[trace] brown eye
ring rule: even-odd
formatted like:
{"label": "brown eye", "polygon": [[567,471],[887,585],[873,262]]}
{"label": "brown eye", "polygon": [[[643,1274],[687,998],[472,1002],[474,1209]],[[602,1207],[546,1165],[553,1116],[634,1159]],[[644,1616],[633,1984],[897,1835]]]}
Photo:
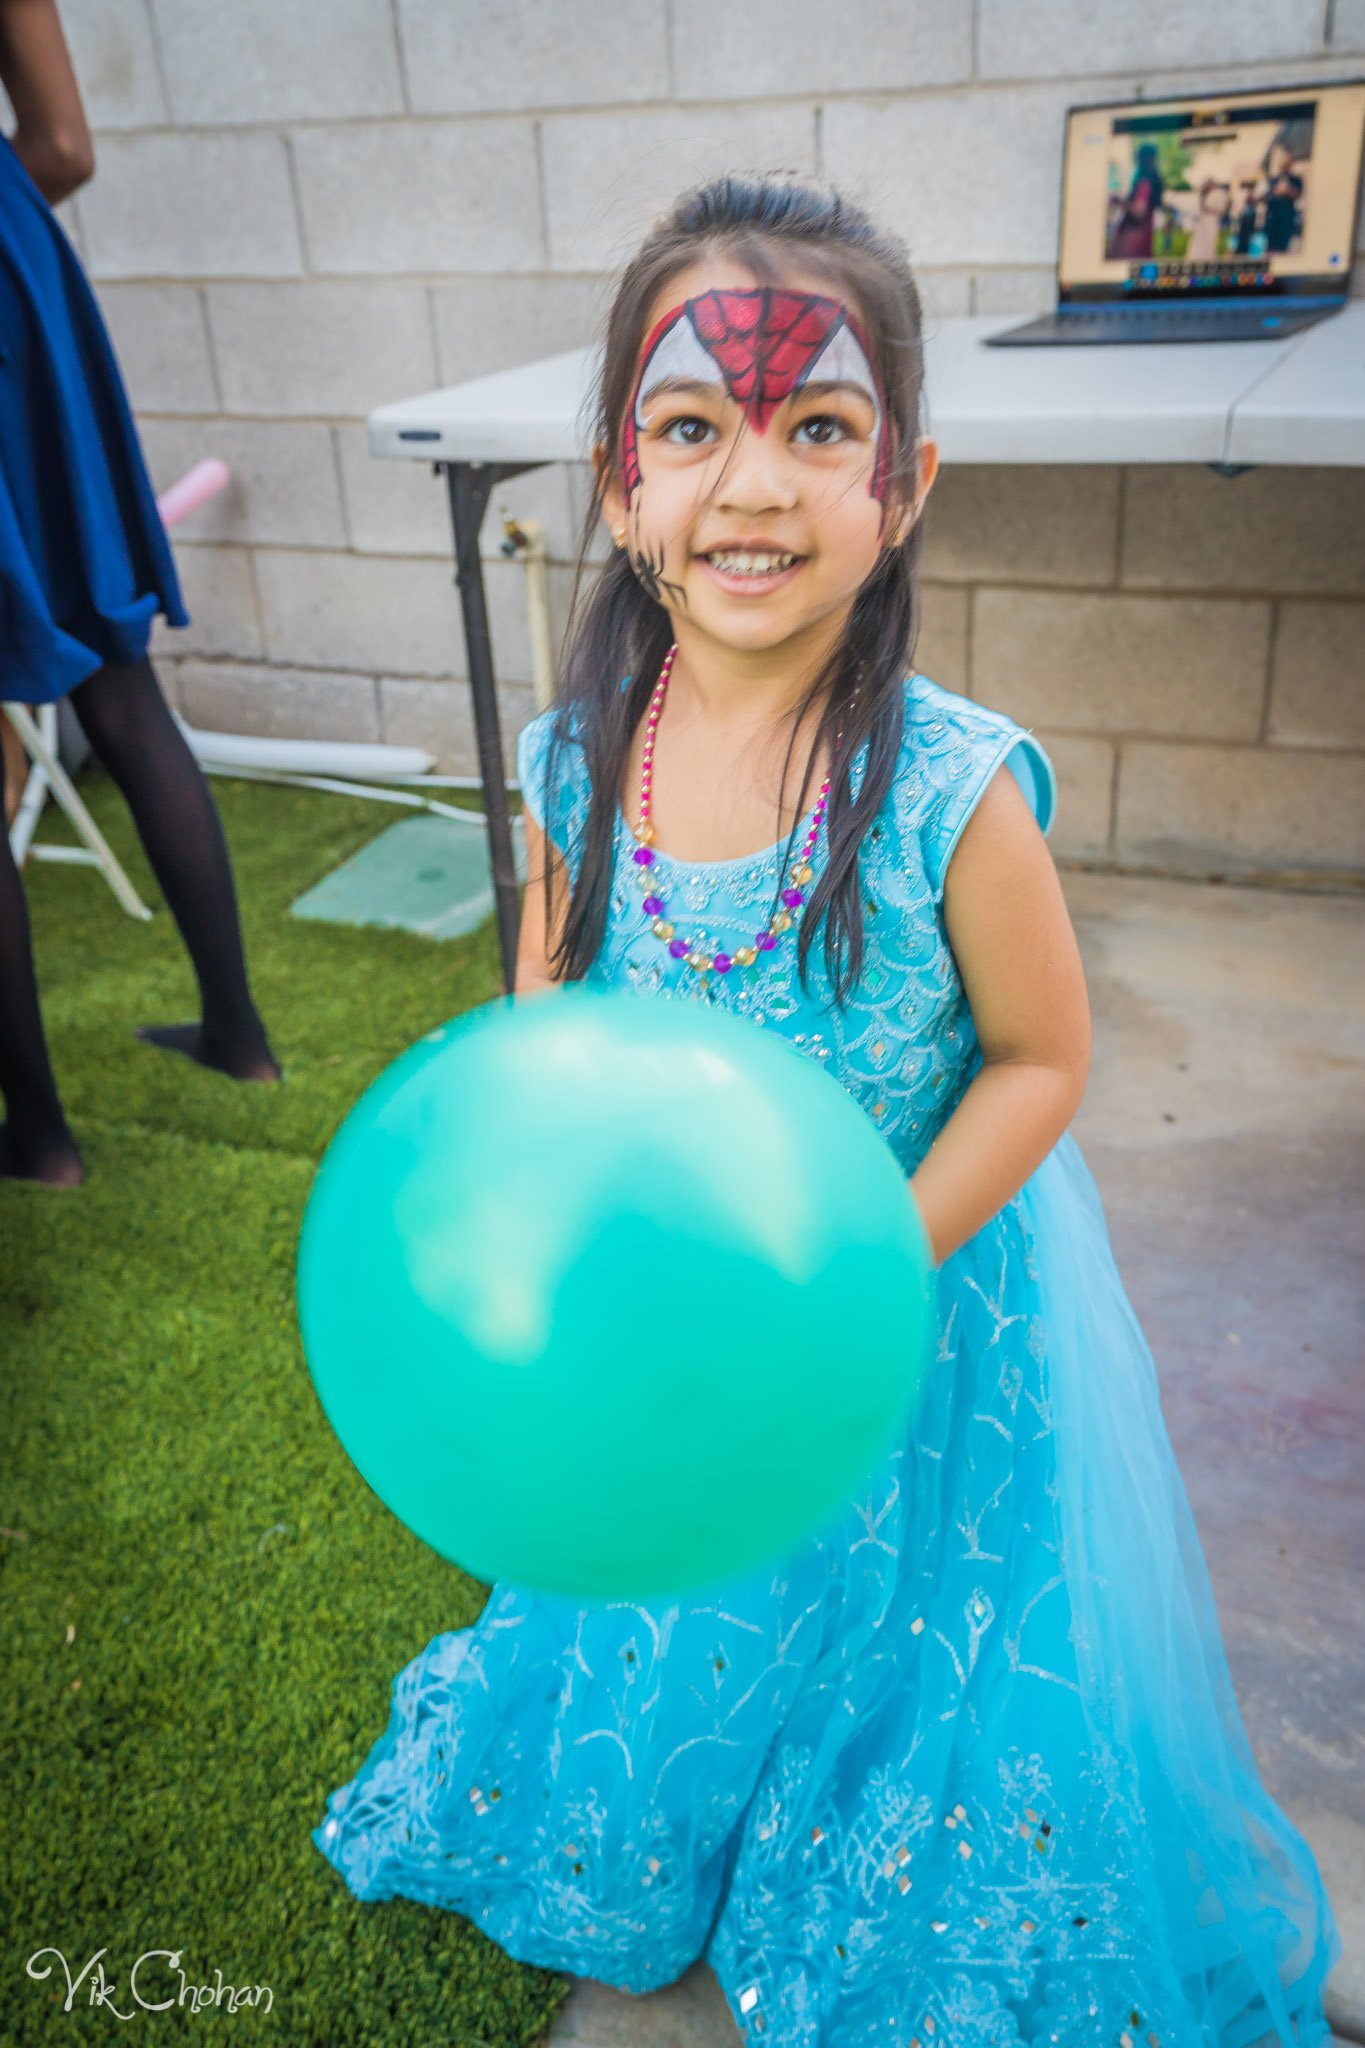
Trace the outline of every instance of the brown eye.
{"label": "brown eye", "polygon": [[852,431],[847,422],[837,415],[811,415],[799,423],[794,432],[794,437],[805,437],[809,445],[827,446],[850,437]]}
{"label": "brown eye", "polygon": [[682,416],[669,422],[663,430],[663,438],[677,445],[692,447],[702,446],[715,431],[711,423],[697,416]]}

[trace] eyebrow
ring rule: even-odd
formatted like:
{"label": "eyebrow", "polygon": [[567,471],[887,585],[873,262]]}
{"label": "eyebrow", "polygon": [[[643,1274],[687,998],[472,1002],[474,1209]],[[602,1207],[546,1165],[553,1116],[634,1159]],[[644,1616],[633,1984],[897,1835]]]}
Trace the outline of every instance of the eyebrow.
{"label": "eyebrow", "polygon": [[[710,396],[719,390],[726,398],[730,395],[722,377],[719,373],[715,379],[705,381],[669,376],[647,386],[641,391],[638,403],[643,405],[663,396],[690,394]],[[783,403],[809,396],[828,397],[842,394],[856,396],[875,406],[875,397],[869,386],[861,381],[842,379],[829,381],[815,380],[797,386]]]}

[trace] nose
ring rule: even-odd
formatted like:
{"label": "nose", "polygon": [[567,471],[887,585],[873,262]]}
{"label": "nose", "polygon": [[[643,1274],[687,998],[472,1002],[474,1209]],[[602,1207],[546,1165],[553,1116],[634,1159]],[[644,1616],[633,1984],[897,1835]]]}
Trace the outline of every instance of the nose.
{"label": "nose", "polygon": [[792,509],[796,501],[795,479],[783,439],[777,432],[758,433],[746,419],[723,453],[721,471],[714,495],[715,508],[749,516]]}

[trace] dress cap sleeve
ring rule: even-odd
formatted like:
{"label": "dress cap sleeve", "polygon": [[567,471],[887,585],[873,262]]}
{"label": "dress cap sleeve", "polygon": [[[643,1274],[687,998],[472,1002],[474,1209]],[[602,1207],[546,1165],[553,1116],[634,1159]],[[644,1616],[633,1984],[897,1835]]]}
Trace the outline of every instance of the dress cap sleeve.
{"label": "dress cap sleeve", "polygon": [[542,831],[567,861],[572,881],[576,881],[586,827],[590,793],[585,754],[578,736],[579,727],[573,712],[567,715],[558,707],[552,707],[529,722],[519,734],[517,745],[518,781],[524,805]]}
{"label": "dress cap sleeve", "polygon": [[1002,763],[1008,766],[1025,795],[1043,834],[1050,832],[1056,809],[1057,782],[1052,762],[1037,737],[1008,717],[946,690],[918,674],[907,684],[906,735],[925,795],[921,818],[921,838],[927,871],[936,901],[941,901],[951,856],[983,793]]}

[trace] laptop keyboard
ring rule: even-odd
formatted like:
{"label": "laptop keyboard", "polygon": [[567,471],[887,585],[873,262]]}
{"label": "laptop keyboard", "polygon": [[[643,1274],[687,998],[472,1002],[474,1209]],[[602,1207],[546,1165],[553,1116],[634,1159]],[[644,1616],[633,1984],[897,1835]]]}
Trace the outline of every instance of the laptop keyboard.
{"label": "laptop keyboard", "polygon": [[1264,316],[1260,310],[1245,304],[1223,306],[1201,305],[1144,307],[1134,306],[1068,311],[1060,316],[1064,321],[1099,327],[1122,326],[1127,332],[1136,327],[1166,330],[1193,325],[1204,327],[1221,324],[1242,325],[1250,320],[1258,324]]}

